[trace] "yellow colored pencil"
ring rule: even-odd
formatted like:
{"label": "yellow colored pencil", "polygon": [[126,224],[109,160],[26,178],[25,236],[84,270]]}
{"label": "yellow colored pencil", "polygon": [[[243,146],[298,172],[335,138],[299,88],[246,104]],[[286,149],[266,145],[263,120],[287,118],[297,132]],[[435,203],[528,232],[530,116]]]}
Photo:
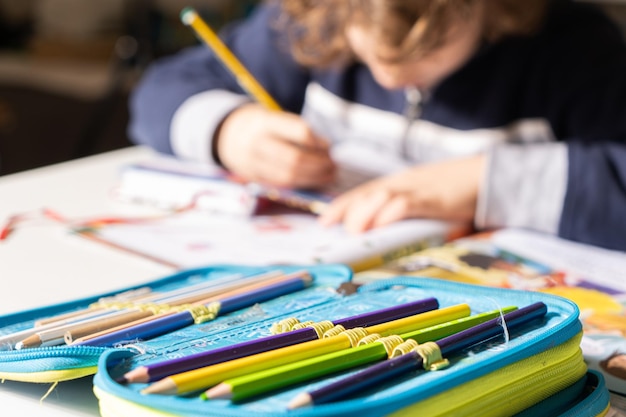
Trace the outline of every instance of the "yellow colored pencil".
{"label": "yellow colored pencil", "polygon": [[[353,344],[348,335],[344,334],[334,336],[277,349],[205,367],[169,376],[146,387],[141,393],[168,395],[188,393],[209,388],[228,379],[297,361],[345,349],[351,348]],[[364,328],[365,334],[377,334],[384,336],[399,334],[432,326],[452,320],[468,316],[471,311],[466,303],[415,315]]]}
{"label": "yellow colored pencil", "polygon": [[180,17],[182,22],[193,29],[198,37],[210,48],[221,61],[226,68],[231,72],[236,79],[238,83],[249,95],[267,108],[273,110],[281,110],[281,107],[245,67],[237,58],[193,8],[188,7],[182,10]]}

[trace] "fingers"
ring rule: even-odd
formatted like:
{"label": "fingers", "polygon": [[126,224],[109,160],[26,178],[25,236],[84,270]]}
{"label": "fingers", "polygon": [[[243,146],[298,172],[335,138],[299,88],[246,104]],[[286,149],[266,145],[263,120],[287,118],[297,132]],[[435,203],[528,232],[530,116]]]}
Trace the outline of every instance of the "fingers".
{"label": "fingers", "polygon": [[333,201],[320,217],[320,222],[324,225],[343,223],[348,231],[357,233],[408,218],[428,218],[459,221],[470,223],[474,219],[486,158],[483,154],[471,157],[417,166],[370,182],[343,194]]}
{"label": "fingers", "polygon": [[389,190],[378,189],[370,192],[356,192],[340,197],[329,206],[322,214],[319,220],[322,225],[329,226],[334,224],[343,223],[344,228],[351,233],[359,233],[414,216],[411,210],[410,197],[409,193],[395,193]]}
{"label": "fingers", "polygon": [[296,115],[284,112],[269,111],[258,104],[252,103],[233,111],[223,122],[217,141],[217,151],[221,161],[230,171],[245,179],[279,186],[301,188],[320,188],[334,181],[335,166],[330,156],[328,143],[314,133],[303,119]]}
{"label": "fingers", "polygon": [[268,134],[284,140],[302,148],[328,153],[330,146],[328,142],[316,135],[305,121],[298,115],[290,113],[280,112],[269,112],[267,118]]}
{"label": "fingers", "polygon": [[273,139],[259,143],[255,153],[255,159],[267,162],[263,164],[258,164],[256,173],[262,180],[269,181],[277,185],[301,188],[319,187],[330,184],[334,179],[336,169],[328,151],[300,146],[292,141],[279,139]]}

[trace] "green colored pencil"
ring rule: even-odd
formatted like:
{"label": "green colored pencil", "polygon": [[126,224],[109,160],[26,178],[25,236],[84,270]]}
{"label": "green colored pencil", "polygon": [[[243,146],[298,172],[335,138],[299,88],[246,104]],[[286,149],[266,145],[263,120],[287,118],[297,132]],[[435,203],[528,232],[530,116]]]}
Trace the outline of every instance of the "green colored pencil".
{"label": "green colored pencil", "polygon": [[[204,399],[230,399],[237,401],[245,399],[287,386],[374,362],[386,359],[388,355],[386,350],[382,343],[373,342],[362,346],[330,353],[253,373],[229,379],[210,389],[200,396]],[[411,339],[419,343],[438,340],[492,319],[502,314],[515,310],[517,307],[507,307],[502,310],[491,311],[433,326],[400,335],[403,340]]]}

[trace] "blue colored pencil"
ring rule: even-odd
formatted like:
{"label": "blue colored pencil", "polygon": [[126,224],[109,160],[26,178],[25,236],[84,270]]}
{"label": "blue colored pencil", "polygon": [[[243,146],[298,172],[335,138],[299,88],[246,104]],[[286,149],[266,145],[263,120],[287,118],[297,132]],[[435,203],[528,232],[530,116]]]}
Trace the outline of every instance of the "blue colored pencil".
{"label": "blue colored pencil", "polygon": [[[123,383],[152,382],[165,377],[197,368],[211,365],[279,348],[318,339],[318,335],[313,328],[308,327],[218,348],[133,369],[124,375],[118,382]],[[370,326],[436,309],[440,306],[435,298],[424,299],[335,320],[333,324],[342,326],[347,329],[357,327]]]}
{"label": "blue colored pencil", "polygon": [[[189,310],[177,313],[171,314],[133,326],[72,344],[72,346],[92,346],[109,347],[119,343],[150,339],[190,325],[194,324],[194,316]],[[311,277],[307,275],[268,285],[259,289],[245,292],[241,294],[225,298],[219,301],[218,315],[223,315],[237,310],[246,307],[304,289],[310,285]]]}
{"label": "blue colored pencil", "polygon": [[[309,405],[326,403],[340,400],[352,394],[359,392],[390,380],[400,375],[422,368],[423,364],[423,359],[416,351],[411,352],[385,361],[369,367],[355,374],[339,380],[316,390],[296,396],[289,404],[290,409],[298,408]],[[503,333],[502,318],[496,318],[442,339],[436,342],[440,349],[443,357],[459,351],[480,342],[488,340]],[[525,324],[532,320],[544,317],[548,310],[544,303],[538,302],[504,315],[504,321],[508,330]]]}

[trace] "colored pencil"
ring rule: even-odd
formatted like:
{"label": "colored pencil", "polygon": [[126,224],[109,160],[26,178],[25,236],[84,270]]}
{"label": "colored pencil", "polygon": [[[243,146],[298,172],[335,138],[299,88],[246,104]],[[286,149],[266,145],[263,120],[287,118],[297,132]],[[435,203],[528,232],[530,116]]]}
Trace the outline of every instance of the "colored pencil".
{"label": "colored pencil", "polygon": [[[231,399],[235,401],[243,400],[291,385],[374,362],[385,360],[388,356],[388,352],[382,343],[373,342],[368,344],[300,361],[235,378],[225,381],[202,394],[202,399]],[[410,339],[420,343],[437,340],[497,317],[501,314],[501,309],[455,320],[449,322],[408,333],[399,335],[402,340]],[[504,311],[512,311],[516,307],[506,307]]]}
{"label": "colored pencil", "polygon": [[158,313],[159,308],[148,308],[154,314],[148,317],[116,326],[97,332],[85,335],[80,331],[69,330],[65,333],[64,337],[66,344],[80,344],[89,340],[116,332],[120,331],[171,315],[172,310],[166,311],[171,307],[177,307],[183,305],[189,305],[196,306],[209,303],[240,294],[244,292],[262,288],[273,283],[283,282],[306,273],[305,271],[298,271],[288,274],[284,274],[278,270],[266,273],[256,275],[243,279],[241,283],[223,285],[213,290],[202,291],[198,294],[191,294],[183,293],[176,296],[154,301],[154,304],[162,304],[166,306],[164,313]]}
{"label": "colored pencil", "polygon": [[[327,403],[343,399],[350,395],[367,389],[390,380],[400,375],[423,368],[423,359],[417,352],[413,351],[408,353],[371,366],[355,374],[339,380],[316,390],[296,396],[290,403],[288,407],[292,409],[303,407],[309,405]],[[496,318],[442,339],[436,342],[440,349],[443,357],[448,356],[472,345],[486,341],[504,333],[502,318]],[[533,320],[544,317],[548,310],[544,303],[538,302],[504,315],[504,322],[509,330],[523,325]]]}
{"label": "colored pencil", "polygon": [[[109,311],[118,309],[116,304],[125,302],[138,304],[150,302],[159,303],[169,303],[173,305],[177,302],[182,304],[195,301],[193,297],[203,294],[206,296],[240,286],[251,281],[267,279],[282,273],[278,270],[262,274],[245,275],[240,273],[230,274],[214,279],[204,281],[165,292],[154,292],[150,287],[143,287],[122,292],[111,296],[103,297],[86,308],[38,320],[34,323],[36,327],[55,323],[60,324],[66,324],[65,320],[70,319],[76,321],[83,318],[82,315],[92,316],[94,311]],[[186,300],[185,295],[191,297]]]}
{"label": "colored pencil", "polygon": [[[141,308],[142,305],[150,305],[161,304],[174,307],[184,304],[191,304],[208,300],[212,300],[219,296],[225,297],[229,294],[236,294],[241,289],[255,289],[270,283],[284,280],[288,277],[278,270],[241,278],[243,274],[233,274],[214,280],[202,282],[162,293],[153,293],[135,298],[128,301],[128,308],[119,309],[124,296],[107,297],[94,304],[94,308],[84,309],[82,315],[75,316],[66,323],[62,320],[58,321],[52,321],[45,325],[36,327],[22,334],[21,340],[14,345],[18,349],[57,345],[65,343],[71,343],[74,339],[116,328],[120,326],[144,323],[146,319],[159,317],[157,309],[149,309]],[[111,302],[110,307],[106,307]]]}
{"label": "colored pencil", "polygon": [[[126,373],[118,382],[125,383],[148,383],[178,373],[201,367],[215,364],[283,347],[314,340],[319,337],[315,329],[307,327],[283,333],[268,336],[215,349],[136,368]],[[370,326],[438,308],[438,301],[434,298],[425,299],[373,311],[332,321],[335,326],[340,325],[347,329],[362,326]]]}
{"label": "colored pencil", "polygon": [[[211,295],[222,294],[233,289],[260,282],[268,282],[284,274],[279,270],[268,272],[246,276],[238,273],[164,292],[153,292],[148,288],[141,288],[124,292],[103,298],[83,309],[57,315],[35,322],[35,326],[0,337],[0,350],[56,345],[64,343],[64,335],[60,334],[87,325],[104,328],[115,326],[115,322],[111,321],[112,316],[119,315],[122,308],[130,312],[137,303],[139,308],[147,303],[154,304],[162,304],[166,303],[171,306],[175,306],[204,299]],[[131,316],[127,316],[127,323],[133,323]],[[101,319],[102,323],[98,324]]]}
{"label": "colored pencil", "polygon": [[[103,347],[112,346],[119,343],[137,340],[146,340],[194,324],[195,320],[193,313],[185,310],[138,325],[123,330],[80,342],[72,345],[99,346]],[[213,302],[218,303],[217,314],[221,315],[287,294],[304,289],[312,283],[312,278],[309,274],[289,279],[283,282],[269,284],[259,288]]]}
{"label": "colored pencil", "polygon": [[[338,335],[285,347],[181,373],[162,379],[146,387],[141,393],[167,395],[188,393],[209,388],[225,380],[246,374],[344,349],[353,348],[353,341],[345,332]],[[360,328],[364,334],[372,334],[376,333],[382,336],[393,334],[400,334],[442,323],[470,315],[470,308],[466,303],[435,310],[371,326]]]}
{"label": "colored pencil", "polygon": [[68,331],[92,333],[117,326],[121,324],[130,322],[148,317],[153,316],[153,312],[147,310],[131,309],[111,312],[103,316],[99,316],[89,320],[83,320],[76,323],[71,323],[55,327],[51,329],[39,331],[17,343],[15,349],[23,349],[37,347],[53,346],[65,343],[65,335]]}
{"label": "colored pencil", "polygon": [[123,302],[136,300],[147,296],[152,293],[152,289],[148,287],[143,287],[127,291],[107,297],[103,297],[97,301],[94,305],[84,309],[63,313],[53,316],[40,319],[34,322],[34,326],[37,327],[53,323],[60,323],[65,324],[67,320],[73,320],[84,314],[90,313],[99,310],[107,310],[107,308],[97,306],[101,303]]}
{"label": "colored pencil", "polygon": [[267,108],[273,110],[281,110],[280,106],[245,67],[207,24],[201,18],[193,8],[188,7],[182,10],[180,17],[182,22],[193,29],[198,37],[212,50],[222,63],[233,75],[243,90]]}

